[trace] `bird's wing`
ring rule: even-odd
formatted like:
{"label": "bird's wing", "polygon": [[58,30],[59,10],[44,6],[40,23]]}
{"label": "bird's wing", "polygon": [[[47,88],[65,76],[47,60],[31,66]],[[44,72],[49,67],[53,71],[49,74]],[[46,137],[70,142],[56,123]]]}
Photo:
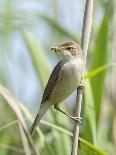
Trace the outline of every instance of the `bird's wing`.
{"label": "bird's wing", "polygon": [[44,103],[48,98],[49,100],[50,95],[52,91],[55,86],[58,79],[58,76],[62,66],[66,63],[64,60],[61,60],[55,67],[51,74],[47,84],[44,91],[42,99],[41,104]]}

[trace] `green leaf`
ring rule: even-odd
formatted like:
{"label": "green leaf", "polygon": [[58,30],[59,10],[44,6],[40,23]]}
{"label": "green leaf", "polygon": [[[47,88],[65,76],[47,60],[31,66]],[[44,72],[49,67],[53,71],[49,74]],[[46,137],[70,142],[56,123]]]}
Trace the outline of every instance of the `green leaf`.
{"label": "green leaf", "polygon": [[[102,150],[96,146],[81,138],[79,138],[80,143],[81,141],[81,146],[80,146],[83,151],[82,150],[83,154],[90,155],[91,154],[92,155],[96,154],[97,155],[108,155],[110,154]],[[81,155],[81,154],[80,153],[80,155]]]}
{"label": "green leaf", "polygon": [[89,79],[94,77],[106,70],[108,68],[114,66],[116,66],[116,63],[111,63],[101,66],[94,70],[89,73],[86,73],[84,77],[85,79],[89,78]]}
{"label": "green leaf", "polygon": [[10,139],[12,138],[8,135],[8,133],[5,134],[2,134],[0,137],[0,153],[4,155],[7,155],[8,153],[8,149],[5,149],[3,146],[2,148],[3,144],[5,144],[9,145],[11,141]]}
{"label": "green leaf", "polygon": [[47,22],[48,26],[49,25],[54,29],[58,31],[59,34],[60,32],[60,34],[70,38],[75,41],[78,42],[78,40],[76,36],[74,36],[76,35],[69,32],[69,31],[64,28],[55,20],[50,17],[43,14],[38,13],[40,14],[38,16],[43,19],[43,20]]}
{"label": "green leaf", "polygon": [[97,145],[98,142],[97,137],[96,124],[96,120],[95,109],[94,111],[95,107],[93,97],[91,86],[90,81],[88,80],[84,81],[86,82],[86,90],[88,91],[85,91],[85,99],[84,116],[86,116],[82,119],[84,119],[84,125],[82,134],[85,139],[96,145]]}
{"label": "green leaf", "polygon": [[50,64],[47,57],[44,52],[38,40],[37,39],[32,33],[25,29],[24,29],[21,31],[23,35],[23,37],[27,46],[28,50],[31,55],[31,58],[35,68],[39,77],[43,87],[45,87],[46,84],[48,80],[49,74],[50,76],[51,69]]}
{"label": "green leaf", "polygon": [[[52,123],[47,121],[41,120],[41,123],[53,129],[53,131],[55,131],[55,133],[54,133],[57,138],[58,135],[58,138],[62,138],[60,136],[64,135],[71,136],[73,135],[72,132],[71,132],[63,127],[61,126],[56,125],[58,124],[54,124]],[[85,146],[89,149],[94,152],[97,152],[98,155],[109,155],[103,151],[99,148],[88,141],[80,137],[79,136],[79,140],[80,144]],[[93,104],[91,96],[90,95],[92,94],[89,94],[87,98],[90,97],[91,99],[86,100],[89,101],[89,104],[86,105],[86,107],[88,111],[89,117],[87,114],[88,119],[90,117],[94,117],[92,116],[96,117],[94,115],[94,111],[91,106]],[[26,107],[24,105],[20,104],[21,107],[23,111],[26,115],[26,116],[32,120],[32,117],[30,113]],[[91,121],[91,126],[94,126],[92,127],[95,128],[94,127],[96,124],[95,125],[95,121],[94,119],[96,118],[93,118],[91,119],[92,123]],[[89,85],[89,81],[88,80],[87,84],[89,92],[91,92],[91,89]],[[63,144],[64,148],[66,146],[68,146],[70,145],[67,145],[66,140],[67,139],[63,140],[65,144]],[[37,131],[40,136],[40,130],[38,126]],[[46,139],[43,134],[43,139],[46,140]],[[66,150],[68,151],[64,153],[68,153],[69,155],[69,150]],[[60,143],[59,145],[61,144],[61,140],[60,139]],[[87,131],[87,127],[85,130]],[[86,131],[86,135],[88,134]],[[89,132],[90,134],[91,136],[91,132]],[[93,134],[94,136],[95,138],[95,134]],[[56,131],[57,131],[59,132],[56,133]],[[97,130],[95,129],[93,129],[93,130]],[[9,123],[12,124],[14,123]],[[69,141],[68,143],[70,143]],[[71,147],[71,145],[69,146]],[[56,149],[58,149],[57,147]],[[90,108],[91,107],[91,110]]]}
{"label": "green leaf", "polygon": [[[107,8],[101,25],[98,33],[95,45],[94,50],[92,69],[94,69],[100,66],[107,64],[108,58],[108,42],[109,26],[109,20],[108,11]],[[92,87],[93,96],[94,100],[96,115],[96,121],[98,122],[96,122],[98,125],[100,114],[102,103],[102,99],[104,90],[104,86],[106,74],[106,72],[102,72],[98,77],[98,75],[91,79]]]}
{"label": "green leaf", "polygon": [[[58,131],[66,135],[71,136],[73,135],[73,133],[62,127],[55,124],[50,123],[52,122],[46,122],[48,121],[41,120],[41,123],[45,125],[51,127],[49,128],[53,128],[53,129]],[[96,152],[100,155],[109,155],[103,151],[89,142],[84,139],[80,137],[79,136],[79,141],[81,145],[84,145],[92,150]],[[21,103],[20,104],[21,108],[27,117],[31,120],[32,120],[32,117],[30,113],[26,107]],[[3,129],[6,129],[16,124],[17,123],[19,122],[16,120],[13,121],[3,126],[1,130],[0,129],[0,133]],[[38,126],[37,131],[39,135],[40,136],[40,130]],[[40,137],[39,138],[39,139],[41,143]],[[43,138],[45,138],[44,136],[43,134]]]}
{"label": "green leaf", "polygon": [[[19,120],[19,124],[22,126],[22,130],[26,131],[22,133],[24,133],[25,134],[25,145],[23,142],[23,144],[25,151],[26,154],[31,154],[28,152],[31,152],[30,149],[28,140],[31,140],[30,141],[31,145],[32,143],[33,150],[35,154],[35,155],[38,154],[39,154],[37,150],[35,148],[33,144],[33,142],[28,131],[28,128],[23,116],[21,109],[20,109],[18,104],[17,104],[18,102],[15,97],[11,94],[9,90],[8,90],[4,87],[1,85],[0,86],[0,96],[1,96],[6,100],[4,101],[8,101],[6,103],[10,106],[12,110],[15,114],[16,115],[18,120]],[[21,131],[20,133],[22,138],[24,140],[23,138],[24,138],[24,136],[22,137]],[[28,138],[27,140],[27,135],[28,137]]]}
{"label": "green leaf", "polygon": [[27,130],[27,126],[24,119],[21,111],[18,104],[17,105],[17,100],[15,98],[10,92],[10,91],[6,89],[6,88],[1,85],[0,86],[0,96],[1,96],[6,100],[8,104],[14,112],[16,115],[18,119],[19,121],[20,119],[21,124],[22,124],[24,129]]}

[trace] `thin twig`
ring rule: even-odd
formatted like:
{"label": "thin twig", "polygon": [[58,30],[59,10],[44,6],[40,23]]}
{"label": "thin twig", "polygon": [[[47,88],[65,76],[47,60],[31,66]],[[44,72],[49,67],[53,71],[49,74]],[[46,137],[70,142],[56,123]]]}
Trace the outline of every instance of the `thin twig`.
{"label": "thin twig", "polygon": [[[92,20],[93,4],[93,0],[86,0],[85,11],[84,10],[83,26],[82,31],[81,46],[85,54],[85,62],[86,60],[86,59],[88,47],[90,35],[91,30]],[[79,131],[79,125],[75,123],[73,134],[72,147],[71,155],[77,155],[78,147]],[[82,97],[82,91],[81,89],[77,89],[77,95],[75,113],[76,116],[80,117],[81,113]]]}

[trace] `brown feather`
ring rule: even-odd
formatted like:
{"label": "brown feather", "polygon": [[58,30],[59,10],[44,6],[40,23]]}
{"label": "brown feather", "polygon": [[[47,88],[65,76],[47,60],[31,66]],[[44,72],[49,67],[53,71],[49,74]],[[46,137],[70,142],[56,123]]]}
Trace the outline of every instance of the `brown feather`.
{"label": "brown feather", "polygon": [[65,63],[64,59],[63,61],[62,59],[56,66],[52,72],[49,79],[44,91],[42,99],[41,104],[45,102],[45,101],[49,99],[51,93],[57,82],[59,73],[61,69],[61,68]]}

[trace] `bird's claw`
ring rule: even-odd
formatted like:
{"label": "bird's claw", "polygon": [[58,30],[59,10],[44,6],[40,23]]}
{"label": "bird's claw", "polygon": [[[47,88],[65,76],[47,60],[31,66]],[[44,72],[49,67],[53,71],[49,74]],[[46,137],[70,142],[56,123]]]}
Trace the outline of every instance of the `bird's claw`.
{"label": "bird's claw", "polygon": [[86,85],[82,84],[78,86],[78,89],[85,90],[85,86]]}
{"label": "bird's claw", "polygon": [[74,119],[73,119],[76,123],[81,124],[81,122],[82,118],[80,117],[74,117]]}

